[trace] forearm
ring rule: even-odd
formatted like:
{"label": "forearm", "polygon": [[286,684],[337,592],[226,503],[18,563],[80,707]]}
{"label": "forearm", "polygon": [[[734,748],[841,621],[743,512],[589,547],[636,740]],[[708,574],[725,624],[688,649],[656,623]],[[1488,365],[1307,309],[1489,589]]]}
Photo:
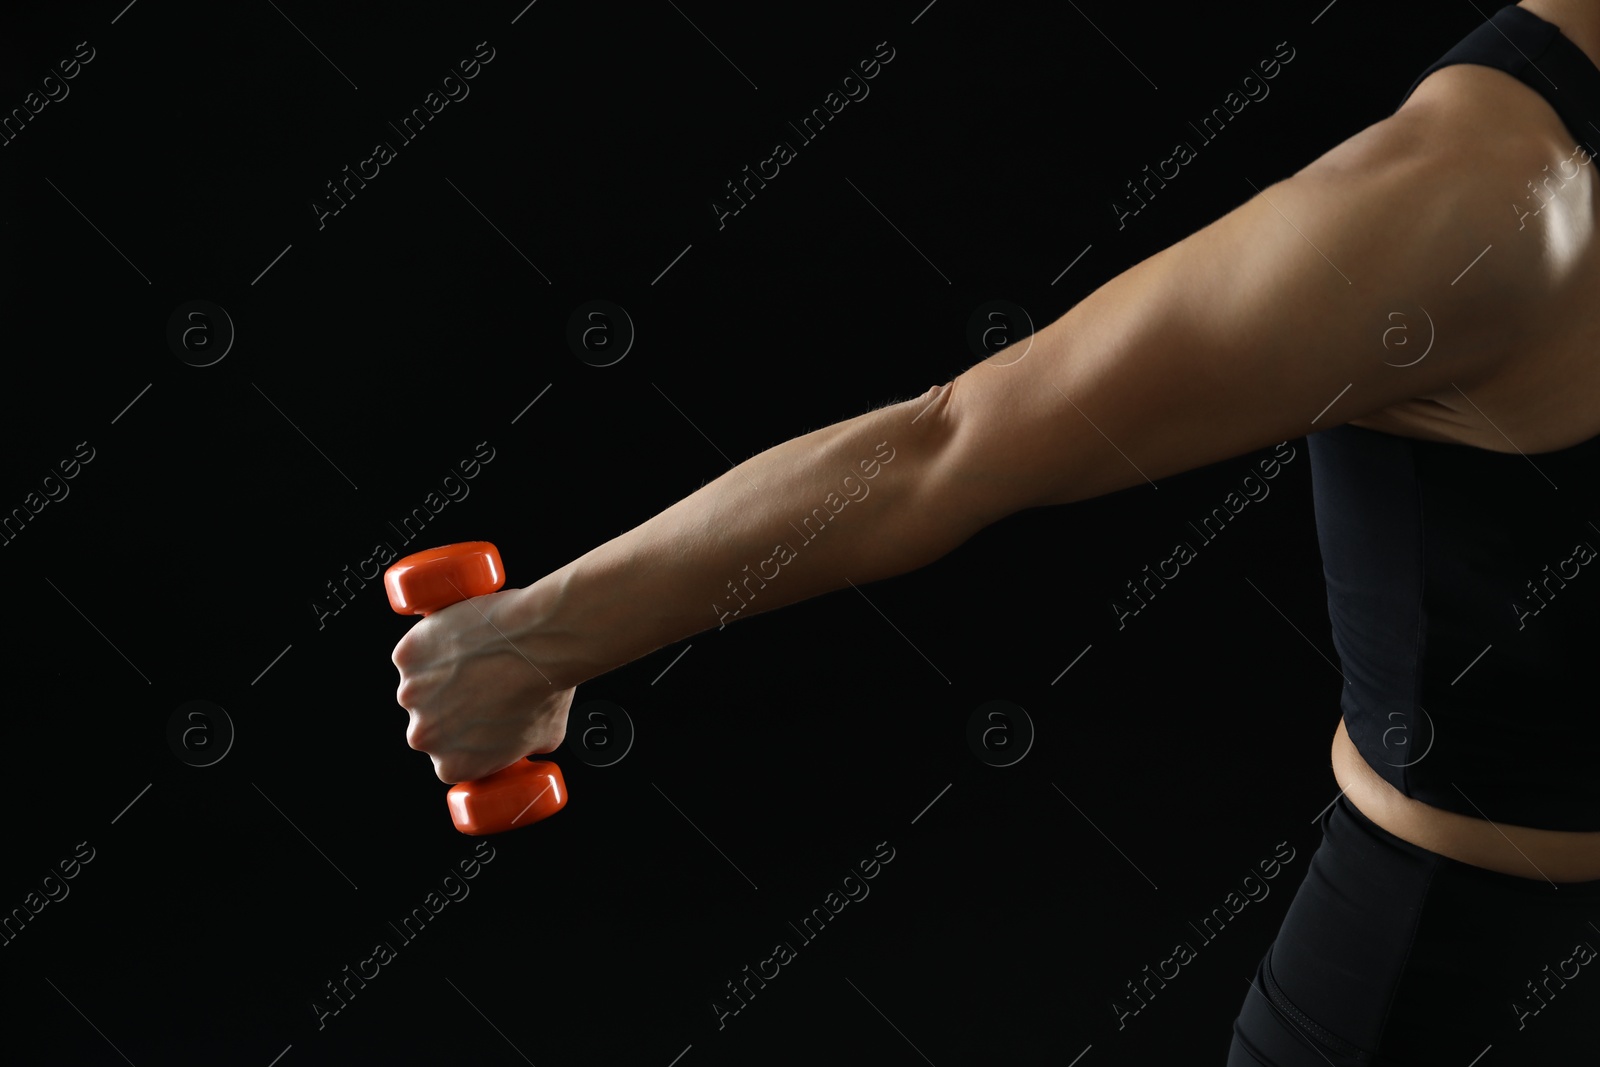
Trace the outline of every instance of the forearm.
{"label": "forearm", "polygon": [[948,389],[935,388],[917,399],[891,405],[786,441],[750,458],[637,527],[601,545],[525,589],[521,628],[530,658],[559,686],[575,685],[680,639],[854,583],[859,585],[916,569],[946,554],[977,531],[974,521],[938,504],[951,434],[944,416]]}

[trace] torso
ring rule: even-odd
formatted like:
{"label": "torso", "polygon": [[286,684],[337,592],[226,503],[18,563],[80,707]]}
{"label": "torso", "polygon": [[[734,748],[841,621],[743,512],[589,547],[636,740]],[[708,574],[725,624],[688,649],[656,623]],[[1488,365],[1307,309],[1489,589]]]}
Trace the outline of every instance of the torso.
{"label": "torso", "polygon": [[[1594,233],[1594,208],[1600,201],[1600,160],[1581,166],[1554,203],[1519,232],[1511,206],[1529,192],[1526,185],[1573,152],[1573,137],[1542,97],[1501,71],[1473,65],[1454,65],[1429,75],[1398,114],[1414,113],[1436,127],[1468,130],[1490,159],[1501,144],[1527,145],[1525,176],[1508,187],[1504,204],[1485,205],[1508,218],[1506,240],[1542,240],[1562,278],[1528,340],[1490,379],[1396,404],[1350,423],[1382,432],[1529,456],[1573,446],[1600,433],[1600,300],[1600,234]],[[1600,879],[1600,832],[1554,831],[1502,824],[1446,811],[1405,796],[1376,773],[1354,747],[1341,721],[1333,740],[1332,759],[1336,780],[1350,802],[1377,825],[1402,839],[1455,860],[1516,876],[1559,883]],[[1600,27],[1578,26],[1558,0],[1526,0],[1521,6],[1557,25],[1593,59],[1600,58]]]}

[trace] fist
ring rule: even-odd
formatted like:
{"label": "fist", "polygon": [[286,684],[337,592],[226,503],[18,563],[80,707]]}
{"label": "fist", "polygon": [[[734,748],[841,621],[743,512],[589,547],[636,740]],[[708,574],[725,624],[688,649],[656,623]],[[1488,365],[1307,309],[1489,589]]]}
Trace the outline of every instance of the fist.
{"label": "fist", "polygon": [[451,784],[485,777],[527,755],[549,753],[561,745],[575,690],[555,685],[533,655],[534,635],[522,609],[526,590],[509,589],[466,600],[434,612],[416,623],[396,645],[391,658],[400,675],[396,701],[410,714],[407,736],[409,747],[429,754],[439,780]]}

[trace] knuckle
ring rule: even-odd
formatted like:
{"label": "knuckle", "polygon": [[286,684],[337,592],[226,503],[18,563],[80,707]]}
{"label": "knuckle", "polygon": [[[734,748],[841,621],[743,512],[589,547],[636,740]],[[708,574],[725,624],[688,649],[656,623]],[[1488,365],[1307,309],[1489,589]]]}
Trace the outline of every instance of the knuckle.
{"label": "knuckle", "polygon": [[415,676],[403,676],[396,690],[396,699],[398,704],[408,710],[416,710],[426,698],[428,686]]}
{"label": "knuckle", "polygon": [[406,736],[408,745],[414,750],[427,752],[431,750],[435,739],[433,731],[419,718],[414,716],[407,730]]}

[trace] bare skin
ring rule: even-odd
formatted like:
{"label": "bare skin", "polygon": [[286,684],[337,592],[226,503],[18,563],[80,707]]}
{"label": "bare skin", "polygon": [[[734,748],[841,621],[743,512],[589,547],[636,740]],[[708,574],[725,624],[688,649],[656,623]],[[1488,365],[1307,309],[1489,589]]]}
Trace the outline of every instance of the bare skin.
{"label": "bare skin", "polygon": [[[1431,75],[1398,113],[1365,129],[1287,179],[1263,187],[1222,218],[1115,277],[1040,332],[928,392],[784,442],[749,459],[649,520],[533,583],[439,611],[413,627],[394,651],[410,745],[429,754],[442,781],[476,778],[561,743],[575,685],[695,633],[820,594],[904,573],[938,559],[990,524],[1024,509],[1087,500],[1345,423],[1502,452],[1554,451],[1600,434],[1600,302],[1599,165],[1564,166],[1560,196],[1522,226],[1511,208],[1532,181],[1572,157],[1573,136],[1539,95],[1501,71],[1458,64]],[[1395,836],[1459,861],[1521,877],[1561,882],[1600,879],[1600,834],[1497,825],[1409,800],[1381,779],[1354,749],[1340,724],[1332,751],[1335,779],[1356,807]],[[1426,307],[1440,338],[1431,355],[1407,366],[1380,343],[1392,311]],[[774,544],[802,539],[793,521],[839,493],[849,471],[871,496],[833,508],[838,531],[805,543],[793,562],[774,561]],[[1528,0],[1522,6],[1557,25],[1592,58],[1600,58],[1600,12],[1573,0]],[[857,466],[892,451],[873,476]]]}

